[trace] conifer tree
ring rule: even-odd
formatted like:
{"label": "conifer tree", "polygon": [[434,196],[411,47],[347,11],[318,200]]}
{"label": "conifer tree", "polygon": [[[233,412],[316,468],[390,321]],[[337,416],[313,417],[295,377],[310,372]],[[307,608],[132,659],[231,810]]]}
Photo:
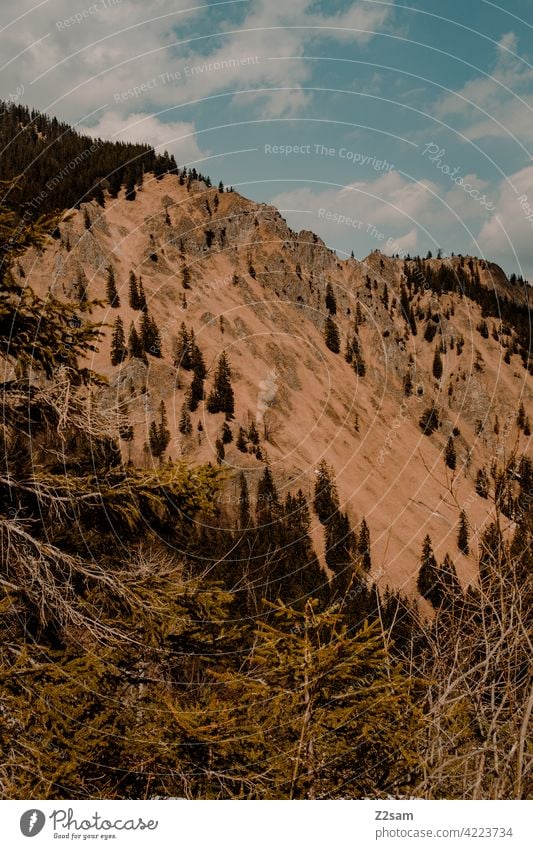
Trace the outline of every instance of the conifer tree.
{"label": "conifer tree", "polygon": [[190,370],[192,367],[190,338],[185,323],[182,321],[180,328],[174,351],[174,366],[179,369]]}
{"label": "conifer tree", "polygon": [[239,451],[246,453],[248,449],[248,446],[246,432],[242,426],[239,426],[238,437],[237,435],[236,446]]}
{"label": "conifer tree", "polygon": [[248,529],[252,523],[250,509],[250,503],[248,487],[244,473],[241,470],[239,477],[239,528],[242,530]]}
{"label": "conifer tree", "polygon": [[203,356],[199,347],[196,342],[194,331],[192,328],[189,335],[189,357],[190,367],[194,372],[197,377],[203,381],[206,378],[207,372]]}
{"label": "conifer tree", "polygon": [[138,309],[143,311],[147,311],[147,303],[142,281],[142,278],[139,278],[137,293],[138,305]]}
{"label": "conifer tree", "polygon": [[128,351],[130,358],[138,358],[146,361],[146,358],[142,341],[133,322],[132,321],[130,328],[128,340]]}
{"label": "conifer tree", "polygon": [[455,448],[454,441],[452,436],[450,436],[447,442],[444,453],[444,458],[446,466],[454,471],[456,468],[456,453]]}
{"label": "conifer tree", "polygon": [[232,417],[234,412],[234,395],[231,383],[231,371],[226,354],[222,353],[218,362],[214,380],[214,386],[207,400],[207,408],[208,412],[215,414],[223,411],[228,418]]}
{"label": "conifer tree", "polygon": [[161,459],[167,448],[170,441],[170,433],[168,429],[168,424],[165,404],[162,399],[159,408],[159,414],[160,420],[158,426],[153,420],[149,430],[149,440],[151,453],[156,458]]}
{"label": "conifer tree", "polygon": [[337,326],[329,313],[325,321],[324,336],[326,345],[331,352],[338,354],[340,350],[340,338]]}
{"label": "conifer tree", "polygon": [[440,604],[446,607],[450,607],[461,595],[461,586],[457,576],[455,566],[449,554],[447,553],[438,571],[438,579],[441,589],[441,597]]}
{"label": "conifer tree", "polygon": [[182,407],[179,424],[179,430],[182,434],[186,436],[190,436],[192,432],[192,423],[190,415],[186,405],[184,404]]}
{"label": "conifer tree", "polygon": [[481,497],[487,499],[489,494],[489,478],[485,469],[479,469],[476,476],[476,480],[475,485],[476,493]]}
{"label": "conifer tree", "polygon": [[114,325],[111,343],[111,363],[113,366],[117,366],[126,359],[128,352],[124,332],[123,323],[120,316],[117,316]]}
{"label": "conifer tree", "polygon": [[421,596],[429,601],[436,609],[442,601],[442,588],[440,583],[437,563],[433,551],[430,537],[427,534],[423,543],[421,564],[417,580],[417,588]]}
{"label": "conifer tree", "polygon": [[360,557],[362,567],[365,573],[369,572],[371,568],[371,558],[370,547],[371,545],[369,528],[364,518],[363,518],[360,524],[357,545],[357,550]]}
{"label": "conifer tree", "polygon": [[279,507],[279,498],[270,467],[265,464],[263,474],[258,483],[257,489],[256,510],[257,524],[265,526],[272,523],[274,515]]}
{"label": "conifer tree", "polygon": [[107,279],[106,290],[108,303],[112,308],[116,308],[120,307],[120,300],[117,289],[113,267],[110,264],[107,269]]}
{"label": "conifer tree", "polygon": [[255,446],[259,445],[260,438],[259,433],[256,426],[255,421],[252,420],[249,427],[247,436],[249,441]]}
{"label": "conifer tree", "polygon": [[524,429],[526,417],[525,408],[523,403],[521,400],[519,407],[517,417],[517,425],[520,430]]}
{"label": "conifer tree", "polygon": [[432,367],[433,376],[438,380],[440,380],[442,376],[443,372],[443,365],[441,355],[438,346],[435,350],[434,355]]}
{"label": "conifer tree", "polygon": [[460,516],[458,534],[458,547],[464,555],[469,555],[469,530],[467,517],[465,511],[461,510]]}
{"label": "conifer tree", "polygon": [[220,466],[225,457],[225,450],[223,441],[218,437],[215,441],[215,447],[217,462]]}
{"label": "conifer tree", "polygon": [[187,394],[187,401],[190,411],[193,412],[198,408],[199,404],[204,398],[204,382],[195,372]]}
{"label": "conifer tree", "polygon": [[337,311],[337,305],[335,296],[330,282],[328,282],[326,287],[325,304],[326,308],[328,311],[329,315],[335,315]]}
{"label": "conifer tree", "polygon": [[161,339],[160,334],[154,319],[149,315],[148,311],[143,311],[140,324],[141,339],[144,351],[160,359],[162,355],[161,348]]}
{"label": "conifer tree", "polygon": [[224,421],[222,426],[221,433],[221,438],[224,445],[230,444],[233,440],[233,434],[229,425],[227,421]]}
{"label": "conifer tree", "polygon": [[339,501],[336,486],[332,477],[332,471],[325,461],[322,460],[316,472],[313,507],[321,523],[325,524],[338,509],[339,505]]}
{"label": "conifer tree", "polygon": [[137,279],[132,269],[129,276],[129,304],[132,310],[140,310],[139,303],[139,299],[138,286]]}

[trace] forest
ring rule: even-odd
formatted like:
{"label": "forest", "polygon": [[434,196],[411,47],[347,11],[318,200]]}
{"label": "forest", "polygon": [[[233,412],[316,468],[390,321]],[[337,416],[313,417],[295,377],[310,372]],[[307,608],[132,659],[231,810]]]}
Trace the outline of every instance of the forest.
{"label": "forest", "polygon": [[[118,441],[128,424],[118,409],[103,402],[105,379],[79,363],[99,343],[100,327],[92,321],[92,300],[70,303],[39,297],[14,271],[25,250],[43,247],[59,225],[54,205],[68,206],[82,195],[74,174],[30,221],[25,217],[30,181],[45,182],[59,165],[46,160],[46,138],[66,136],[63,163],[85,148],[87,140],[11,106],[2,116],[14,138],[28,117],[33,121],[28,156],[33,172],[15,144],[7,176],[23,173],[18,188],[4,183],[0,220],[0,354],[3,362],[0,488],[0,608],[1,744],[0,791],[3,798],[240,799],[441,798],[472,799],[521,799],[531,793],[531,741],[527,733],[533,705],[530,675],[532,588],[530,555],[533,521],[531,464],[524,458],[487,470],[480,486],[494,505],[494,520],[482,535],[478,582],[462,589],[450,557],[438,563],[428,536],[420,554],[418,589],[430,606],[425,609],[398,593],[379,590],[371,581],[370,529],[364,519],[354,528],[339,502],[334,470],[321,463],[311,501],[300,490],[281,497],[267,462],[255,492],[240,474],[233,504],[220,498],[228,473],[219,463],[196,466],[165,459],[165,411],[151,434],[154,463],[146,469],[123,462]],[[146,168],[164,167],[149,148],[104,144],[86,183],[95,193],[100,175],[114,172],[129,192],[143,172],[123,163],[145,159]],[[221,359],[208,407],[232,421],[233,409],[229,364]],[[201,353],[185,327],[177,355],[202,383]],[[312,515],[318,518],[326,537],[328,576],[319,564],[309,534]],[[345,357],[360,375],[365,366],[355,336]],[[337,347],[333,318],[324,338],[331,350]],[[458,545],[468,547],[468,521],[463,517]],[[500,518],[513,515],[514,533],[505,535]],[[258,449],[252,428],[237,438]],[[406,265],[407,287],[417,286],[410,266]],[[126,352],[124,333],[114,351]]]}

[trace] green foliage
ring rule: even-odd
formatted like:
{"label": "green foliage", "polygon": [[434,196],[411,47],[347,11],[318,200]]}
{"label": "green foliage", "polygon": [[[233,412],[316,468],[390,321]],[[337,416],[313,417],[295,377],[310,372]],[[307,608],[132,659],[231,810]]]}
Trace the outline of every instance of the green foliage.
{"label": "green foliage", "polygon": [[457,541],[458,547],[463,554],[468,555],[469,553],[469,531],[468,520],[465,512],[463,509],[460,514],[458,534],[458,539]]}
{"label": "green foliage", "polygon": [[111,358],[111,363],[113,366],[117,366],[127,358],[128,351],[127,349],[123,324],[120,316],[117,316],[114,325],[111,343],[111,350],[110,354]]}
{"label": "green foliage", "polygon": [[446,466],[452,470],[456,470],[456,454],[454,441],[452,436],[450,436],[447,442],[444,453],[444,459]]}
{"label": "green foliage", "polygon": [[441,355],[438,346],[435,350],[434,355],[432,367],[432,371],[433,375],[437,380],[441,379],[443,372],[443,365]]}
{"label": "green foliage", "polygon": [[165,452],[170,441],[170,433],[168,429],[167,417],[165,403],[161,401],[159,409],[159,414],[160,420],[158,424],[152,421],[149,431],[149,442],[152,455],[160,460]]}
{"label": "green foliage", "polygon": [[232,417],[234,412],[234,395],[231,383],[231,371],[226,354],[222,353],[219,359],[215,373],[213,388],[207,399],[207,408],[208,412],[213,414],[221,412],[225,413],[228,418]]}
{"label": "green foliage", "polygon": [[337,311],[337,305],[335,296],[330,282],[328,282],[326,287],[325,304],[326,308],[328,311],[329,315],[335,315]]}
{"label": "green foliage", "polygon": [[337,326],[329,313],[326,318],[324,330],[324,337],[326,345],[332,352],[338,354],[340,351],[340,338]]}
{"label": "green foliage", "polygon": [[112,308],[116,308],[120,307],[120,298],[116,287],[116,283],[113,266],[109,265],[107,269],[107,276],[106,291],[108,303]]}
{"label": "green foliage", "polygon": [[425,409],[422,414],[419,421],[419,425],[423,433],[428,436],[434,433],[440,426],[440,420],[437,408],[434,406]]}

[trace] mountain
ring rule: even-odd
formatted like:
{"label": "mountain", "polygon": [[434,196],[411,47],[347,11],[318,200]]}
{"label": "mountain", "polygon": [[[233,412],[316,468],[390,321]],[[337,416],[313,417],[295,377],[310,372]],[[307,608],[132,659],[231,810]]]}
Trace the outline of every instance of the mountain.
{"label": "mountain", "polygon": [[[145,468],[159,462],[154,436],[161,424],[161,401],[165,408],[169,438],[162,457],[195,464],[220,461],[228,476],[218,516],[222,528],[236,512],[238,472],[244,471],[252,494],[268,462],[281,495],[301,489],[310,503],[321,460],[333,469],[341,506],[355,529],[364,517],[371,534],[372,578],[380,584],[414,592],[423,539],[428,533],[439,558],[450,552],[463,585],[476,578],[479,537],[494,516],[494,505],[480,494],[479,476],[496,464],[516,467],[530,445],[527,411],[531,409],[533,363],[529,354],[531,290],[523,280],[509,279],[497,265],[474,257],[431,259],[388,257],[377,251],[363,260],[341,260],[312,231],[293,232],[277,210],[177,169],[178,173],[146,174],[133,199],[126,187],[80,206],[63,217],[50,246],[23,255],[16,274],[38,293],[77,303],[95,299],[102,302],[91,314],[103,333],[98,349],[85,363],[110,381],[102,396],[109,407],[118,402],[123,412],[121,451],[124,460]],[[235,412],[227,418],[232,442],[222,441],[224,412],[210,413],[207,402],[221,353],[228,357]],[[184,324],[189,344],[191,331],[206,364],[205,399],[186,415],[193,372],[178,345]],[[132,323],[150,351],[111,365],[111,342],[120,316],[127,345]],[[315,516],[310,527],[313,545],[323,567],[327,559],[325,530]],[[468,556],[458,549],[458,527],[464,510],[471,531]],[[109,268],[112,272],[120,306],[110,306]],[[146,298],[140,310],[131,307],[131,287]],[[432,408],[437,412],[435,431],[427,423]],[[248,444],[237,446],[240,427]],[[503,522],[513,528],[512,509]]]}

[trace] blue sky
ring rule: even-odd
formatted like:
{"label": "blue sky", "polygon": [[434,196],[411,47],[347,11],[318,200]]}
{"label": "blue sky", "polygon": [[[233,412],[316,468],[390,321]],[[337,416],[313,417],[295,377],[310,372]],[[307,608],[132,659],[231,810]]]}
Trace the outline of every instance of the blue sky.
{"label": "blue sky", "polygon": [[157,0],[148,4],[123,0],[42,0],[32,3],[3,0],[0,15],[3,97],[17,99],[105,137],[142,139],[172,151],[180,164],[192,164],[259,201],[276,203],[294,228],[314,230],[342,256],[352,251],[360,258],[376,247],[388,252],[473,252],[533,279],[533,165],[530,152],[533,141],[533,2],[529,0],[468,0],[393,2],[334,0],[328,2],[240,0],[203,5],[179,0]]}

